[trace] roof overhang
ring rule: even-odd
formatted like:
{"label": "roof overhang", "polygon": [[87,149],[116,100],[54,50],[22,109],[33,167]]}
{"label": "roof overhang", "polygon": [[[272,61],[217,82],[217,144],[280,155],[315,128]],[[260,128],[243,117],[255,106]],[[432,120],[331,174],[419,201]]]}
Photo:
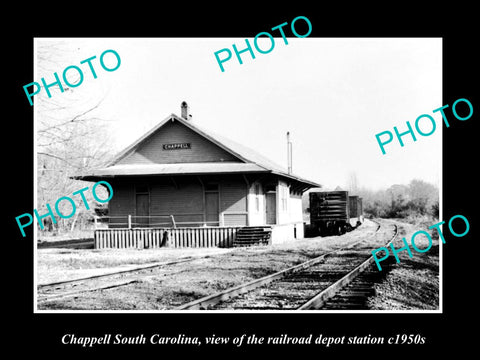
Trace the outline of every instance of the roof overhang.
{"label": "roof overhang", "polygon": [[214,162],[216,163],[184,163],[162,164],[119,164],[104,168],[95,169],[83,174],[72,177],[79,180],[94,181],[108,178],[121,177],[148,176],[165,176],[217,174],[234,174],[257,173],[265,173],[269,171],[253,163],[227,162],[223,163]]}
{"label": "roof overhang", "polygon": [[183,163],[161,164],[119,164],[103,168],[94,169],[80,175],[72,176],[73,179],[88,181],[95,181],[106,180],[114,178],[121,178],[145,176],[172,176],[195,175],[210,175],[233,174],[273,174],[290,182],[292,190],[302,192],[314,187],[321,187],[321,185],[298,177],[290,174],[272,171],[253,163],[229,162],[220,162],[207,163]]}

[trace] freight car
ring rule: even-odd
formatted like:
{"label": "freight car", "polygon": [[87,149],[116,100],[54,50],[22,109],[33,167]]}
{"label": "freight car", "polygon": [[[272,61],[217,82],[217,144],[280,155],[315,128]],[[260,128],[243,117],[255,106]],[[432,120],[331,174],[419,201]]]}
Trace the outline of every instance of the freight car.
{"label": "freight car", "polygon": [[328,192],[310,192],[309,197],[310,227],[321,235],[340,235],[352,230],[364,222],[362,200],[359,196],[349,196],[348,191],[330,191]]}

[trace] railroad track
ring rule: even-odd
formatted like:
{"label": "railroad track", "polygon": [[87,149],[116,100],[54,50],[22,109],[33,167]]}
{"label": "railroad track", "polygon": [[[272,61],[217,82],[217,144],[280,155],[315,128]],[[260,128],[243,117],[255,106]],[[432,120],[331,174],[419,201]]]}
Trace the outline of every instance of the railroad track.
{"label": "railroad track", "polygon": [[130,285],[159,275],[149,275],[149,273],[156,269],[182,263],[194,261],[195,260],[208,258],[212,255],[204,255],[206,256],[187,257],[173,261],[153,263],[147,264],[133,268],[119,271],[110,272],[103,274],[80,278],[43,284],[37,286],[37,303],[40,304],[65,298],[79,296],[86,293]]}
{"label": "railroad track", "polygon": [[180,310],[190,310],[194,309],[215,310],[298,310],[321,309],[330,305],[330,309],[355,307],[370,294],[367,289],[372,283],[372,279],[378,275],[372,270],[373,260],[371,250],[391,242],[395,239],[398,231],[396,225],[385,223],[381,225],[377,222],[378,227],[373,235],[373,239],[363,239],[347,247],[329,252],[303,263],[287,269],[188,303],[176,308]]}
{"label": "railroad track", "polygon": [[94,238],[83,238],[81,239],[75,239],[55,241],[45,241],[36,243],[38,249],[61,248],[85,249],[94,249]]}
{"label": "railroad track", "polygon": [[369,266],[348,284],[337,291],[334,296],[325,299],[322,304],[318,305],[317,309],[326,310],[369,310],[368,298],[375,295],[374,285],[385,279],[390,267],[394,263],[393,256],[382,263],[382,269],[381,273],[376,266],[372,264]]}
{"label": "railroad track", "polygon": [[[377,222],[378,228],[349,246],[324,253],[320,256],[290,268],[230,289],[189,303],[176,309],[277,309],[298,309],[305,305],[306,301],[319,295],[319,290],[328,288],[333,283],[344,276],[364,258],[368,258],[372,249],[385,244],[386,234],[394,229],[388,229],[389,225],[381,225]],[[93,292],[124,287],[140,282],[148,282],[150,278],[157,278],[168,273],[175,274],[175,268],[170,266],[212,256],[210,255],[195,257],[190,257],[168,262],[148,264],[126,270],[77,279],[39,285],[37,289],[37,306],[53,301],[74,297],[80,297]],[[333,295],[341,293],[337,288],[333,293],[329,293],[321,305],[317,300],[312,308],[328,306],[332,308],[341,307],[336,303],[352,304],[354,303]],[[346,284],[354,281],[349,279],[340,286],[345,289],[353,287]],[[159,273],[156,268],[166,268]],[[367,271],[369,266],[364,266]]]}

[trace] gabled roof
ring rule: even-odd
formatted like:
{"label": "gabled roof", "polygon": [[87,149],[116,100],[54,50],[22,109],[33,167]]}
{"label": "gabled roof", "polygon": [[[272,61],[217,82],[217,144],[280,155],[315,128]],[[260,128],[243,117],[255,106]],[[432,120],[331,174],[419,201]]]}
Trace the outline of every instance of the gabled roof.
{"label": "gabled roof", "polygon": [[[271,173],[303,183],[311,187],[320,187],[321,185],[288,173],[286,169],[253,150],[224,137],[213,133],[212,131],[203,129],[193,122],[182,118],[173,113],[133,143],[118,154],[108,163],[106,167],[92,170],[87,174],[76,176],[73,178],[84,180],[91,180],[106,177],[120,176],[153,175],[196,174],[231,173]],[[240,160],[240,162],[189,163],[167,164],[118,164],[119,161],[133,152],[161,128],[170,121],[177,121],[201,136],[205,138]]]}
{"label": "gabled roof", "polygon": [[167,123],[170,121],[177,121],[189,128],[198,134],[209,140],[224,150],[230,153],[236,157],[240,160],[246,162],[250,162],[241,156],[241,154],[237,154],[213,137],[211,131],[206,132],[195,125],[190,121],[188,121],[172,113],[172,114],[158,124],[153,128],[138,139],[133,143],[118,154],[106,165],[109,166],[113,165],[134,151],[138,147],[147,139],[155,133]]}

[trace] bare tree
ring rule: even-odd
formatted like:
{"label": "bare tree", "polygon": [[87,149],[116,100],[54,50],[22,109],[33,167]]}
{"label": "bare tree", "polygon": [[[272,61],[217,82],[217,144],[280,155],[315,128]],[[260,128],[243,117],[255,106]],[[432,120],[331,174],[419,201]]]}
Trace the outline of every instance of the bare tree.
{"label": "bare tree", "polygon": [[[51,97],[41,96],[34,101],[37,108],[36,125],[37,177],[37,210],[41,213],[46,213],[46,203],[53,207],[58,198],[65,196],[69,196],[76,201],[76,210],[74,218],[60,220],[55,226],[51,226],[50,229],[72,229],[78,218],[86,211],[81,202],[81,198],[72,196],[73,193],[89,184],[71,179],[70,177],[102,164],[112,156],[111,143],[107,129],[107,121],[98,117],[96,113],[101,107],[103,99],[97,99],[93,101],[79,101],[79,97],[71,96],[66,97],[56,96]],[[66,42],[37,42],[37,68],[39,73],[52,73],[61,69],[62,65],[59,61],[68,49]],[[60,209],[70,206],[70,209],[65,209],[66,214],[71,213],[71,205],[64,203]],[[95,203],[94,199],[89,199],[91,204]],[[74,91],[65,87],[64,91]]]}

